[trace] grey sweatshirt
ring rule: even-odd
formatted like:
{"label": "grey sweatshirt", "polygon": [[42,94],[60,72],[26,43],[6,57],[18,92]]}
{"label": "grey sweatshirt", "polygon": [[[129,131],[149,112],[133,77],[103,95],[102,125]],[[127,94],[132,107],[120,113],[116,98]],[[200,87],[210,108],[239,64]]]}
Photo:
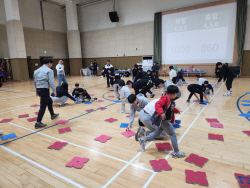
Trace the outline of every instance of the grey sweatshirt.
{"label": "grey sweatshirt", "polygon": [[34,85],[36,89],[39,88],[45,88],[49,89],[51,86],[51,88],[53,91],[53,93],[56,93],[56,89],[54,81],[54,74],[53,70],[46,65],[41,66],[41,67],[34,71]]}
{"label": "grey sweatshirt", "polygon": [[131,104],[130,105],[130,116],[129,125],[130,127],[133,123],[135,116],[136,111],[140,112],[146,105],[150,102],[149,99],[148,99],[142,94],[140,93],[137,95],[136,96],[139,101],[138,105],[136,106],[135,106]]}

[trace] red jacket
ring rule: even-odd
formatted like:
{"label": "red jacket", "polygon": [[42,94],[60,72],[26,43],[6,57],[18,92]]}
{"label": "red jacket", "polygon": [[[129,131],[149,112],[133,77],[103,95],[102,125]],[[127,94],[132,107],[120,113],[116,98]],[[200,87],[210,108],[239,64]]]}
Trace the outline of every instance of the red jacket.
{"label": "red jacket", "polygon": [[[168,94],[167,94],[163,96],[162,96],[159,101],[156,102],[155,107],[155,111],[156,111],[158,115],[160,115],[164,113],[164,111],[162,107],[164,106],[167,110],[170,106],[171,102],[170,100],[171,100]],[[172,123],[174,123],[175,119],[175,115],[173,114],[181,112],[176,108],[174,108],[171,120]]]}

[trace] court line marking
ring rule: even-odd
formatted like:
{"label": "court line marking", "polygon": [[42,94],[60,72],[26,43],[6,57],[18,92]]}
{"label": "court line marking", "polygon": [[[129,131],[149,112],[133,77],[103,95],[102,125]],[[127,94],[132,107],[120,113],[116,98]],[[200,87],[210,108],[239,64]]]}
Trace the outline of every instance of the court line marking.
{"label": "court line marking", "polygon": [[[112,183],[114,179],[120,175],[128,166],[129,165],[125,165],[122,169],[109,180],[102,188],[108,187],[107,186],[111,183]],[[176,119],[177,119],[183,115],[194,103],[195,105],[195,102],[193,102],[190,106],[185,109]],[[129,163],[134,164],[132,163],[143,151],[141,150],[134,158],[129,161]],[[154,142],[152,141],[144,148],[146,148]]]}
{"label": "court line marking", "polygon": [[[15,124],[10,122],[8,122],[8,123],[24,129],[31,131],[32,133],[25,135],[21,137],[19,137],[10,141],[0,144],[0,146],[20,139],[37,133],[47,137],[53,138],[53,139],[62,141],[63,142],[67,142],[67,143],[75,146],[78,147],[94,152],[107,157],[117,160],[121,162],[128,163],[126,164],[130,163],[126,161],[109,155],[96,151],[93,150],[86,147],[82,146],[69,142],[65,141],[61,139],[59,139],[55,137],[41,133],[40,132],[49,128],[56,126],[57,124],[47,127],[38,131],[35,131],[31,129]],[[97,110],[80,115],[70,119],[68,120],[72,120],[83,116],[93,112],[98,111],[98,108]],[[153,172],[153,170],[145,168],[135,164],[130,164],[137,167],[148,171]],[[113,105],[118,103],[113,103],[106,106],[104,107],[106,107]]]}
{"label": "court line marking", "polygon": [[[204,107],[194,120],[187,129],[178,141],[178,145],[184,137],[196,121],[199,117],[209,104],[207,105],[204,106]],[[144,185],[143,188],[146,188],[155,176],[157,173],[158,172],[154,172],[148,180]],[[216,95],[221,88],[224,84],[224,82],[209,101],[210,103],[211,101]],[[167,160],[170,155],[171,155],[172,151],[171,150],[165,158]]]}
{"label": "court line marking", "polygon": [[14,111],[25,109],[30,107],[29,105],[28,107],[24,107],[17,109],[12,110],[5,112],[0,113],[1,114],[2,114]]}
{"label": "court line marking", "polygon": [[[243,113],[239,106],[239,103],[240,99],[246,95],[248,94],[246,93],[240,97],[239,98],[236,103],[238,110],[242,113]],[[246,117],[245,117],[249,122],[250,120],[250,119]]]}
{"label": "court line marking", "polygon": [[8,108],[3,109],[2,107],[1,111],[2,111],[15,108],[18,107],[30,105],[34,104],[32,103],[30,104],[21,105],[17,106]]}
{"label": "court line marking", "polygon": [[44,166],[43,166],[40,164],[27,158],[24,156],[15,152],[16,151],[11,150],[8,148],[4,146],[0,146],[2,148],[15,155],[25,160],[38,167],[54,175],[55,176],[56,176],[73,185],[79,188],[85,188],[85,187],[69,179],[64,176],[61,175],[56,172],[49,169]]}

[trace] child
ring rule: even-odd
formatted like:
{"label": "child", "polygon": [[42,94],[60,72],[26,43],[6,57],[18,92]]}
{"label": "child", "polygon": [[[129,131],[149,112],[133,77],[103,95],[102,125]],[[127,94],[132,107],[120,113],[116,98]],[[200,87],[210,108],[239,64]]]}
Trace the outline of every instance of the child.
{"label": "child", "polygon": [[119,113],[123,114],[126,114],[125,108],[125,104],[128,103],[128,97],[131,93],[129,89],[125,86],[125,81],[123,80],[119,80],[119,83],[118,81],[120,88],[121,86],[121,94],[119,98],[122,99],[123,99],[122,102],[122,111]]}
{"label": "child", "polygon": [[176,134],[173,128],[173,123],[175,122],[174,113],[180,113],[180,111],[179,110],[175,108],[175,104],[173,100],[177,96],[178,90],[177,86],[172,85],[168,87],[168,94],[165,95],[161,97],[159,101],[155,103],[155,113],[154,113],[152,118],[151,119],[153,124],[154,124],[159,127],[153,132],[148,135],[145,139],[143,138],[138,138],[139,141],[142,149],[145,150],[145,145],[147,141],[152,140],[156,137],[158,137],[165,131],[170,137],[174,151],[172,155],[173,158],[181,158],[185,157],[185,153],[180,151],[178,148],[178,143]]}
{"label": "child", "polygon": [[75,89],[73,90],[72,95],[74,98],[78,98],[79,96],[79,85],[77,82],[75,85]]}
{"label": "child", "polygon": [[183,77],[183,73],[180,71],[177,73],[176,80],[180,86],[181,84],[182,86],[182,82],[185,82],[185,79]]}
{"label": "child", "polygon": [[153,81],[154,76],[153,75],[149,69],[147,72],[149,79]]}
{"label": "child", "polygon": [[[190,84],[187,88],[190,93],[189,97],[188,98],[187,102],[191,102],[190,101],[191,98],[194,94],[195,96],[198,100],[200,100],[200,103],[199,104],[203,105],[207,105],[207,104],[203,102],[203,95],[207,101],[208,101],[208,100],[204,92],[205,91],[205,87],[203,86],[201,86],[197,84]],[[196,93],[200,94],[200,99],[198,97],[196,94]]]}
{"label": "child", "polygon": [[169,74],[170,80],[169,78],[170,81],[175,77],[177,76],[176,71],[175,71],[173,66],[169,66],[169,70],[170,70]]}
{"label": "child", "polygon": [[203,86],[204,90],[204,91],[206,94],[210,94],[210,90],[212,90],[212,95],[213,93],[213,88],[211,84],[208,80],[205,79],[200,77],[199,75],[195,75],[196,80],[198,81],[198,85]]}
{"label": "child", "polygon": [[87,100],[89,101],[87,102],[92,102],[98,99],[96,98],[91,99],[91,98],[87,91],[82,88],[79,88],[78,92],[79,90],[79,97],[82,101],[80,102],[84,103],[86,99]]}
{"label": "child", "polygon": [[135,91],[135,95],[139,94],[140,93],[141,93],[146,96],[147,91],[148,92],[150,93],[150,97],[153,98],[155,96],[152,92],[151,89],[153,86],[152,81],[150,80],[144,79],[142,79],[136,82],[133,82],[129,80],[128,79],[127,84],[129,88],[133,88]]}
{"label": "child", "polygon": [[124,75],[125,77],[129,77],[129,72],[130,71],[126,70]]}
{"label": "child", "polygon": [[138,66],[139,65],[135,64],[133,69],[132,70],[132,79],[134,82],[136,75],[137,77],[138,71]]}
{"label": "child", "polygon": [[[177,82],[176,79],[176,78],[175,76],[172,80],[172,82],[168,80],[166,81],[164,86],[162,96],[166,95],[167,94],[167,90],[168,86],[173,85],[175,86]],[[181,97],[181,92],[179,88],[178,87],[178,92],[176,98],[172,100],[174,100],[174,101]]]}
{"label": "child", "polygon": [[118,100],[120,100],[120,96],[118,91],[119,87],[119,82],[121,77],[120,77],[119,73],[117,73],[114,75],[112,74],[113,79],[115,79],[113,83],[115,83],[113,85],[115,93],[115,94]]}
{"label": "child", "polygon": [[204,82],[205,89],[204,93],[205,91],[205,94],[210,94],[210,90],[212,90],[212,96],[214,91],[212,85],[207,81]]}

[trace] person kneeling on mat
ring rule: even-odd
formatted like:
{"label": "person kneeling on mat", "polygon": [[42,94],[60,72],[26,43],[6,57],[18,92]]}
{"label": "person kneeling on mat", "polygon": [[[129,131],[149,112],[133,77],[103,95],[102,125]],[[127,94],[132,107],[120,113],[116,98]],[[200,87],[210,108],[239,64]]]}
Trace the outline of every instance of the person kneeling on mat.
{"label": "person kneeling on mat", "polygon": [[[187,88],[190,93],[189,97],[188,98],[187,102],[191,102],[190,101],[191,98],[194,94],[195,96],[198,100],[200,100],[200,102],[199,104],[203,105],[207,105],[207,104],[203,102],[203,95],[208,103],[209,102],[204,92],[205,90],[205,86],[203,86],[205,85],[201,86],[197,84],[190,84]],[[200,95],[200,99],[198,97],[196,94],[197,93]]]}
{"label": "person kneeling on mat", "polygon": [[128,101],[130,104],[130,118],[129,122],[128,129],[131,129],[132,127],[132,126],[135,116],[136,111],[140,112],[150,101],[142,94],[139,94],[137,95],[132,94],[128,96]]}
{"label": "person kneeling on mat", "polygon": [[[152,124],[151,120],[150,120],[155,111],[155,104],[160,100],[159,98],[151,101],[139,112],[139,119],[143,125],[144,126],[145,126],[151,131],[145,131],[145,129],[141,127],[139,127],[137,132],[135,136],[135,140],[138,141],[138,138],[140,138],[146,135],[148,135],[153,132],[158,128],[156,125]],[[164,139],[166,135],[165,131],[163,131],[162,134],[157,137],[153,138],[156,139]]]}
{"label": "person kneeling on mat", "polygon": [[87,100],[87,102],[91,102],[95,101],[96,100],[98,99],[96,98],[91,98],[87,91],[82,88],[79,88],[78,92],[79,90],[79,97],[82,101],[81,100],[82,103],[86,102],[85,100]]}
{"label": "person kneeling on mat", "polygon": [[54,98],[54,93],[50,94],[52,95],[50,96],[54,104],[55,103],[60,103],[59,106],[60,107],[65,106],[65,103],[68,99],[69,98],[77,103],[75,99],[68,93],[68,84],[64,82],[61,86],[57,86],[56,89],[57,96],[55,97]]}
{"label": "person kneeling on mat", "polygon": [[179,110],[175,108],[175,104],[173,100],[174,99],[176,98],[178,91],[177,85],[176,87],[172,85],[168,87],[168,94],[165,95],[160,98],[160,100],[155,103],[155,112],[152,117],[151,119],[152,123],[156,125],[157,129],[144,138],[139,138],[138,140],[140,143],[142,149],[145,150],[145,146],[146,142],[152,140],[157,137],[159,136],[165,131],[170,137],[174,151],[172,155],[173,158],[181,158],[185,157],[185,153],[180,151],[178,147],[178,143],[176,134],[173,127],[173,124],[175,121],[174,113],[180,113],[180,111]]}

